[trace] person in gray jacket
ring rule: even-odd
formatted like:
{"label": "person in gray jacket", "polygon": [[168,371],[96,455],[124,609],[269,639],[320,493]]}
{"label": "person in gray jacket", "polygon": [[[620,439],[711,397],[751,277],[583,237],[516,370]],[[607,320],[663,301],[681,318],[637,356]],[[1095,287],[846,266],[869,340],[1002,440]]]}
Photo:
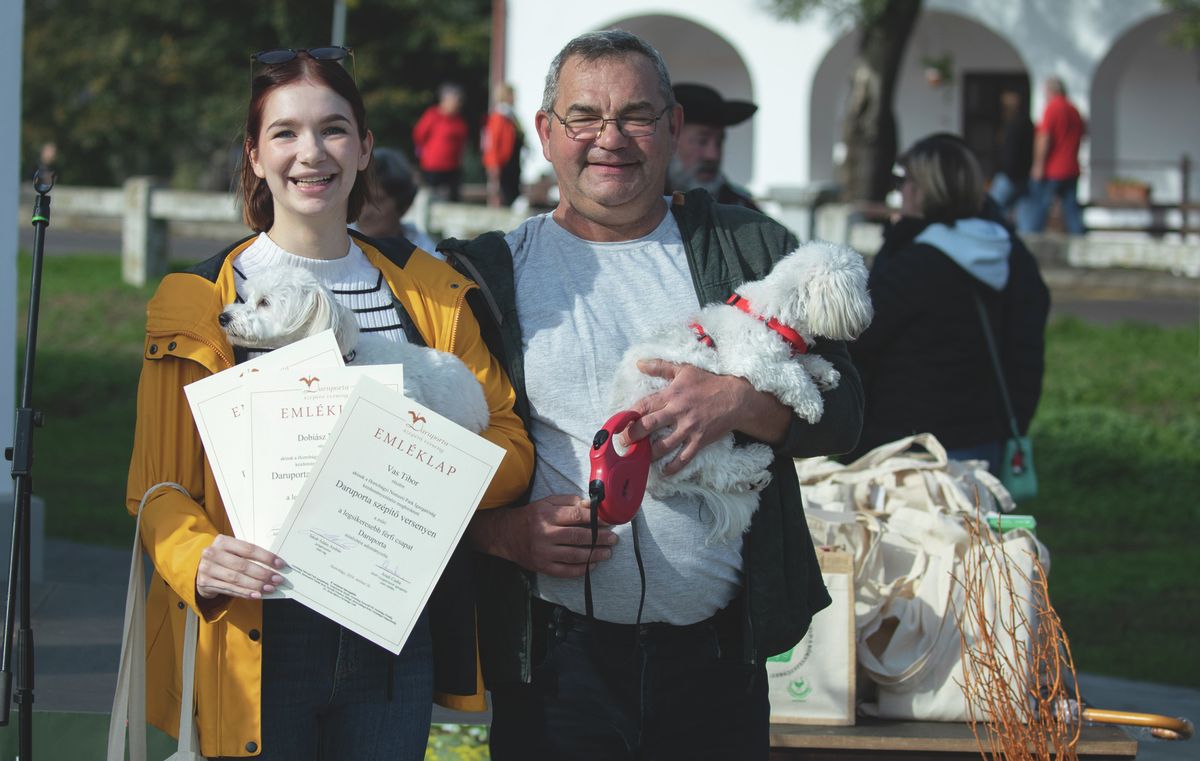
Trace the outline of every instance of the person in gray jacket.
{"label": "person in gray jacket", "polygon": [[[729,432],[771,444],[777,456],[750,530],[737,540],[708,544],[699,503],[688,497],[645,498],[633,524],[600,527],[597,550],[589,553],[588,449],[608,414],[607,387],[623,352],[665,320],[682,320],[702,303],[726,299],[741,282],[758,278],[798,244],[786,229],[755,211],[715,203],[702,189],[668,199],[661,193],[682,120],[661,55],[638,37],[621,30],[584,34],[567,44],[551,65],[536,126],[543,151],[557,172],[561,201],[554,211],[528,220],[510,234],[441,243],[448,260],[484,286],[494,319],[484,333],[504,363],[537,450],[536,470],[526,503],[477,514],[468,533],[479,554],[478,607],[483,677],[492,695],[491,754],[495,760],[539,758],[760,758],[769,756],[769,709],[764,660],[800,641],[814,613],[829,604],[806,523],[792,457],[847,452],[857,440],[862,416],[862,392],[844,344],[828,341],[813,347],[841,372],[841,384],[825,394],[825,414],[818,425],[804,423],[774,397],[755,391],[745,380],[652,360],[641,369],[669,383],[634,406],[643,417],[626,432],[636,441],[664,427],[672,432],[653,446],[654,457],[669,457],[668,470],[678,470],[702,447]],[[587,615],[583,576],[589,568],[595,617]],[[634,546],[638,544],[645,569],[644,608]]]}

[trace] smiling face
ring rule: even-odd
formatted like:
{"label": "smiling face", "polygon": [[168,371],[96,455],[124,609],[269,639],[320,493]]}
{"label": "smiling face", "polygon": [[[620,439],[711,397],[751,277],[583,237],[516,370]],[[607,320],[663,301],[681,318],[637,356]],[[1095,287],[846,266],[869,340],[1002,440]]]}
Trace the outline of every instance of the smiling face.
{"label": "smiling face", "polygon": [[308,225],[316,223],[345,224],[350,193],[359,172],[366,168],[370,160],[373,139],[369,132],[363,140],[358,137],[358,127],[350,104],[330,88],[308,80],[301,80],[275,89],[266,99],[256,146],[248,152],[254,174],[265,180],[271,193],[274,210],[274,226],[297,224]]}
{"label": "smiling face", "polygon": [[[554,165],[561,199],[554,218],[567,229],[585,240],[629,240],[650,233],[661,219],[666,207],[662,199],[669,160],[674,151],[683,111],[677,106],[665,112],[653,135],[631,138],[622,134],[613,122],[606,123],[600,136],[590,141],[577,141],[567,137],[562,124],[552,114],[538,112],[537,129],[545,157]],[[586,61],[578,57],[568,59],[562,67],[554,110],[562,118],[584,115],[612,118],[637,115],[658,116],[666,107],[653,64],[641,54],[629,54],[623,57]]]}

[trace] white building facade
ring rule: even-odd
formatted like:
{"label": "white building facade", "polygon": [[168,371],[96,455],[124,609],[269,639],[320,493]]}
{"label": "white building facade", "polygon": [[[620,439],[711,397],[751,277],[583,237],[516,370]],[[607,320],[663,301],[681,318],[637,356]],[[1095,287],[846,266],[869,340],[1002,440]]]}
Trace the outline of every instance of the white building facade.
{"label": "white building facade", "polygon": [[[1070,97],[1090,124],[1082,155],[1085,170],[1080,195],[1099,197],[1107,180],[1120,175],[1150,183],[1154,199],[1177,202],[1185,188],[1180,159],[1186,154],[1200,162],[1200,56],[1169,45],[1164,38],[1178,18],[1155,0],[1061,0],[926,0],[901,65],[895,103],[901,148],[934,130],[961,133],[990,168],[997,138],[1000,91],[1015,88],[1029,93],[1035,123],[1044,104],[1041,83],[1052,74],[1064,80]],[[552,0],[506,0],[503,9],[505,35],[504,78],[517,86],[517,109],[531,138],[526,180],[550,172],[531,131],[550,60],[569,39],[590,29],[623,28],[640,35],[662,52],[675,82],[705,82],[728,98],[753,100],[760,108],[750,121],[728,131],[725,172],[763,198],[775,190],[830,182],[836,174],[841,118],[856,41],[850,22],[816,14],[796,23],[777,19],[760,0],[690,0],[686,2],[615,0],[598,4],[563,3]],[[951,77],[933,85],[925,73],[929,59],[945,60]],[[1200,170],[1193,169],[1188,179],[1192,201],[1199,194]]]}

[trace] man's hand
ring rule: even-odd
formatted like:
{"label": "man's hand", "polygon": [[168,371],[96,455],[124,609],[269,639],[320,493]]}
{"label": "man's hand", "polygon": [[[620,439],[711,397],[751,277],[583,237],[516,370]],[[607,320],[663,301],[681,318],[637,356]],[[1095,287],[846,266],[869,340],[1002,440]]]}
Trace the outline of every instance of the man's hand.
{"label": "man's hand", "polygon": [[679,454],[663,468],[664,475],[672,475],[687,465],[703,447],[735,430],[770,444],[782,442],[791,418],[791,410],[770,395],[756,390],[743,378],[710,373],[687,364],[675,364],[656,359],[639,361],[638,367],[643,373],[667,379],[667,386],[637,402],[631,409],[642,416],[625,430],[625,439],[629,442],[638,441],[659,428],[671,428],[666,437],[652,443],[652,455],[656,460],[679,448]]}
{"label": "man's hand", "polygon": [[272,569],[284,568],[284,562],[279,557],[256,545],[221,534],[202,552],[195,581],[197,596],[206,599],[212,599],[221,594],[249,599],[261,599],[263,595],[274,591],[285,579]]}
{"label": "man's hand", "polygon": [[[583,576],[588,567],[591,538],[589,523],[590,509],[587,499],[569,495],[552,495],[525,506],[479,511],[473,519],[469,531],[476,549],[507,559],[530,571],[563,578],[574,578]],[[609,527],[600,523],[596,548],[591,554],[591,566],[609,558],[617,538]]]}

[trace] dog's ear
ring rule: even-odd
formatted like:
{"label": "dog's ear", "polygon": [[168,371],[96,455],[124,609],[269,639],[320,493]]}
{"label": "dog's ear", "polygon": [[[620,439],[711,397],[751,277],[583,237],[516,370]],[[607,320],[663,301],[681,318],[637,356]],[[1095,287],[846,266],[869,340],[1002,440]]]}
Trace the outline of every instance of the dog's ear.
{"label": "dog's ear", "polygon": [[310,307],[311,315],[308,334],[311,335],[326,329],[332,329],[340,351],[345,357],[356,347],[359,331],[357,320],[352,310],[343,306],[329,289],[319,284],[315,284],[307,290],[312,303]]}
{"label": "dog's ear", "polygon": [[803,285],[805,300],[803,306],[808,327],[814,335],[840,340],[854,340],[868,326],[873,315],[873,307],[866,287],[868,274],[861,255],[847,247],[823,243],[820,259]]}

